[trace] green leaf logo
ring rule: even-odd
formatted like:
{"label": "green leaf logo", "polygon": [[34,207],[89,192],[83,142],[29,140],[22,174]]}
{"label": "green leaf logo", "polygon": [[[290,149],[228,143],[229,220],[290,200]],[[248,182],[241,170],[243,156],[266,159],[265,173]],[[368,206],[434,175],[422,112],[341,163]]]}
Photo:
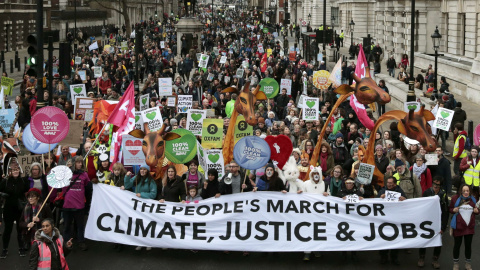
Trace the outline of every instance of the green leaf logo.
{"label": "green leaf logo", "polygon": [[135,123],[137,123],[140,118],[138,115],[136,116],[135,117]]}
{"label": "green leaf logo", "polygon": [[143,105],[145,105],[147,101],[147,98],[143,98],[142,101]]}
{"label": "green leaf logo", "polygon": [[146,114],[146,116],[149,120],[153,120],[155,118],[156,114],[156,112],[154,111],[151,112]]}
{"label": "green leaf logo", "polygon": [[313,108],[311,107],[315,106],[315,101],[309,100],[311,101],[307,101],[306,104],[309,108]]}
{"label": "green leaf logo", "polygon": [[82,92],[83,88],[81,87],[74,87],[73,89],[75,93],[80,94],[78,93]]}
{"label": "green leaf logo", "polygon": [[442,117],[445,118],[449,117],[450,113],[446,112],[447,111],[442,111],[441,114]]}
{"label": "green leaf logo", "polygon": [[408,108],[408,110],[416,110],[417,106],[415,105],[409,105]]}
{"label": "green leaf logo", "polygon": [[191,114],[191,118],[195,121],[197,121],[202,118],[202,114]]}
{"label": "green leaf logo", "polygon": [[208,159],[213,163],[216,163],[219,159],[220,158],[219,154],[214,154],[216,155],[208,155]]}

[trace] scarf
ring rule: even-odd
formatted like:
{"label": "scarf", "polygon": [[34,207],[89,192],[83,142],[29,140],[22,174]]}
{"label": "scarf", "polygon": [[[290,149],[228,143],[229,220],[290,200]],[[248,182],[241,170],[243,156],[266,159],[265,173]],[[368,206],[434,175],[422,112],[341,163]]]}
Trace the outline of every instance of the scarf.
{"label": "scarf", "polygon": [[336,178],[332,177],[330,182],[331,184],[331,194],[332,196],[336,196],[337,194],[340,189],[342,182],[340,178],[337,184]]}
{"label": "scarf", "polygon": [[[467,197],[459,196],[455,203],[455,208],[459,206],[462,201],[466,201],[469,200],[473,201],[474,204],[476,204],[476,201],[474,197],[470,195],[471,196]],[[456,229],[457,222],[456,222],[459,212],[458,212],[454,214],[451,220],[451,222],[450,226],[452,229]]]}
{"label": "scarf", "polygon": [[42,231],[41,234],[41,236],[46,238],[52,242],[52,246],[54,247],[56,255],[57,253],[58,255],[57,245],[55,241],[54,242],[53,238],[55,235],[55,230],[52,231],[52,235],[51,237],[47,235]]}
{"label": "scarf", "polygon": [[322,171],[323,172],[327,172],[327,163],[328,153],[323,153],[323,151],[320,155],[320,164]]}
{"label": "scarf", "polygon": [[423,166],[417,167],[419,166],[415,163],[414,162],[413,169],[413,173],[418,177],[416,178],[421,179],[421,174],[425,171],[427,167],[425,163],[423,164],[421,165]]}

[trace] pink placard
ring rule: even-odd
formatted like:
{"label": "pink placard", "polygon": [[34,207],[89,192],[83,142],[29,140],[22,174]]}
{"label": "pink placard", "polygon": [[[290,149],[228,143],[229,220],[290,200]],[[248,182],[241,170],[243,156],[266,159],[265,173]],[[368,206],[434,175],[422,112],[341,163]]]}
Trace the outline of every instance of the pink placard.
{"label": "pink placard", "polygon": [[474,136],[473,134],[474,140],[474,144],[478,146],[480,145],[480,123],[479,126],[478,124],[474,130]]}
{"label": "pink placard", "polygon": [[67,135],[69,131],[69,120],[65,112],[60,109],[56,107],[51,106],[47,106],[37,111],[33,116],[31,120],[31,130],[34,137],[40,141],[44,143],[52,144],[57,143],[63,140]]}

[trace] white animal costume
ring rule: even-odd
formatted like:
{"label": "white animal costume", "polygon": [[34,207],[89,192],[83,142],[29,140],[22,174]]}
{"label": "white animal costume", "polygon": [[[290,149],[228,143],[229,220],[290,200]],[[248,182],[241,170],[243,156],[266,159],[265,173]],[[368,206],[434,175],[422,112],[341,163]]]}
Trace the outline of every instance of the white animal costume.
{"label": "white animal costume", "polygon": [[[310,166],[310,171],[309,180],[305,181],[304,186],[304,192],[318,194],[323,194],[326,190],[325,184],[323,180],[322,174],[322,170],[320,166],[318,167]],[[317,179],[314,179],[313,174],[313,173],[317,173],[320,175],[315,175]]]}
{"label": "white animal costume", "polygon": [[300,171],[299,171],[294,157],[290,155],[289,159],[283,168],[283,171],[277,168],[277,173],[278,171],[279,176],[283,181],[286,187],[290,193],[296,193],[300,190],[303,191],[303,187],[304,185],[303,181],[299,179]]}

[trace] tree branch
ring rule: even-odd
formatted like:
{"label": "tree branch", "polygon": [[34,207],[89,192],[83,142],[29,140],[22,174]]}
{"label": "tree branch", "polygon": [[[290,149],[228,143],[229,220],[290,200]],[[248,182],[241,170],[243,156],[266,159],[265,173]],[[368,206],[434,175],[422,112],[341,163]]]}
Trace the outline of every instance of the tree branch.
{"label": "tree branch", "polygon": [[122,15],[125,13],[120,10],[112,7],[108,7],[101,3],[97,0],[95,0],[93,1],[102,7],[102,8],[114,10],[115,11]]}

